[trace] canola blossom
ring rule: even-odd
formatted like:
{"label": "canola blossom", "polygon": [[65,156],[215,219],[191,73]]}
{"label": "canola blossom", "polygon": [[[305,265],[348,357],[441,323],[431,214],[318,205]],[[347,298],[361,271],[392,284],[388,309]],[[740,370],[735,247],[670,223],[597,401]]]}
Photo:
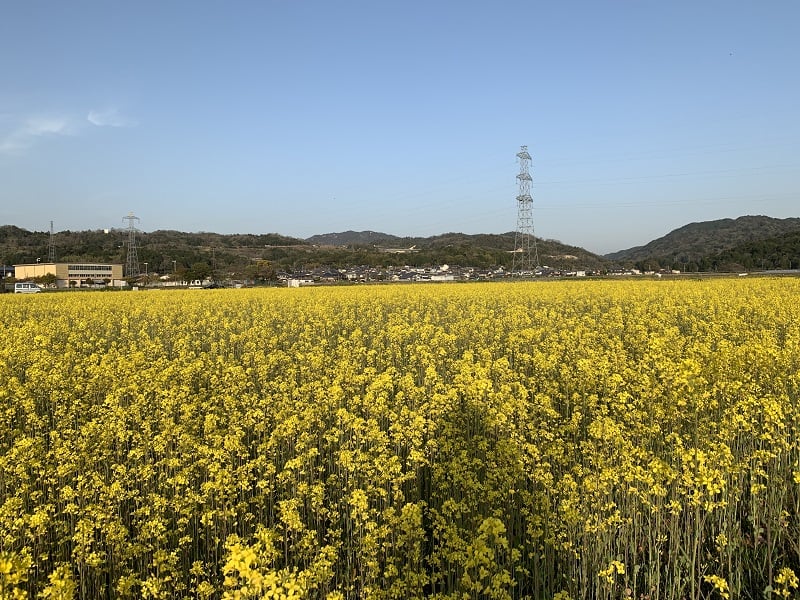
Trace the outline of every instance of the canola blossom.
{"label": "canola blossom", "polygon": [[590,281],[116,293],[89,292],[0,297],[0,598],[80,598],[561,599],[797,598],[800,556],[800,280],[775,278],[692,281]]}

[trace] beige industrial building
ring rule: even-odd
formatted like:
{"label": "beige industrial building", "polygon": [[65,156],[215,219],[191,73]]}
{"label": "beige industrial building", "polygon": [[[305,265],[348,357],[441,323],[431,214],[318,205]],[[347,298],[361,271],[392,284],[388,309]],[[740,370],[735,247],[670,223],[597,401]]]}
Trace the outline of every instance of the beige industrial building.
{"label": "beige industrial building", "polygon": [[55,275],[57,287],[62,288],[104,284],[119,286],[123,284],[123,266],[119,264],[81,263],[37,263],[14,265],[15,275],[16,280],[29,280],[50,274]]}

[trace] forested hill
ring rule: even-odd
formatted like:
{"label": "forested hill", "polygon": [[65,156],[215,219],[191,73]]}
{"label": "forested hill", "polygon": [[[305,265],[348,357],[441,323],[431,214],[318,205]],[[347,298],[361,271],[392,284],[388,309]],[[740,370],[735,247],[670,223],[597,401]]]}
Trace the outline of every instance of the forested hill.
{"label": "forested hill", "polygon": [[[429,237],[402,237],[374,231],[349,231],[317,235],[304,240],[276,234],[222,234],[207,232],[192,233],[160,230],[136,234],[139,264],[147,263],[148,272],[164,274],[179,271],[196,274],[218,271],[229,274],[244,272],[258,260],[267,261],[276,271],[360,265],[377,267],[400,266],[425,267],[445,264],[480,268],[511,267],[516,233],[480,234],[447,233]],[[763,216],[746,216],[685,225],[645,245],[601,256],[555,240],[537,239],[539,264],[561,270],[602,270],[621,266],[652,270],[670,268],[685,271],[729,271],[800,268],[800,218],[777,219]],[[54,236],[56,259],[63,262],[88,261],[125,263],[127,251],[128,231],[122,228],[113,230],[59,231]],[[48,232],[33,232],[11,225],[0,226],[0,264],[9,265],[47,260],[50,237]]]}
{"label": "forested hill", "polygon": [[[166,230],[136,233],[139,262],[147,261],[152,272],[170,272],[177,267],[187,267],[198,262],[218,262],[222,265],[241,262],[245,264],[253,257],[259,258],[264,249],[300,245],[306,245],[305,241],[272,233],[259,235],[247,234],[226,235],[208,232],[190,233]],[[129,232],[125,229],[115,229],[107,232],[103,230],[69,231],[57,231],[53,237],[57,262],[88,261],[124,263]],[[10,225],[0,226],[0,263],[8,265],[34,262],[38,259],[45,260],[48,256],[49,232],[33,232]]]}
{"label": "forested hill", "polygon": [[[188,233],[164,230],[136,234],[139,263],[147,262],[149,272],[164,273],[195,267],[194,271],[202,271],[203,264],[231,272],[243,269],[257,259],[269,261],[276,269],[309,268],[324,266],[369,265],[374,266],[429,266],[445,264],[486,268],[511,265],[515,233],[469,235],[458,233],[448,233],[427,238],[395,236],[377,232],[350,232],[324,234],[304,240],[275,234],[255,235],[244,234]],[[124,228],[106,233],[102,230],[57,232],[54,236],[57,261],[76,261],[125,262],[128,232]],[[1,226],[0,231],[0,263],[10,265],[45,260],[48,255],[49,232],[29,232],[14,226]],[[537,240],[540,264],[560,269],[601,269],[607,264],[604,259],[583,249],[552,240]]]}
{"label": "forested hill", "polygon": [[[385,263],[387,253],[398,253],[402,264],[420,265],[444,263],[485,267],[510,265],[515,242],[515,232],[499,234],[468,234],[451,232],[428,237],[402,237],[374,231],[346,231],[313,236],[305,240],[321,247],[345,248],[376,252],[384,256],[378,260]],[[562,269],[601,269],[607,262],[601,257],[579,247],[568,245],[556,240],[537,239],[536,244],[540,264]]]}
{"label": "forested hill", "polygon": [[[644,262],[680,264],[693,262],[697,263],[706,262],[715,258],[743,252],[756,253],[760,258],[782,245],[782,240],[787,236],[786,241],[791,245],[791,236],[796,233],[800,233],[800,218],[777,219],[765,216],[743,216],[735,219],[725,219],[688,224],[644,245],[604,255],[607,259],[620,262]],[[784,252],[784,248],[779,248],[778,252]],[[763,241],[764,248],[759,247]]]}
{"label": "forested hill", "polygon": [[715,269],[722,271],[760,270],[775,269],[800,269],[800,230],[777,236],[744,243],[705,258],[705,263],[699,266],[706,266],[705,270]]}

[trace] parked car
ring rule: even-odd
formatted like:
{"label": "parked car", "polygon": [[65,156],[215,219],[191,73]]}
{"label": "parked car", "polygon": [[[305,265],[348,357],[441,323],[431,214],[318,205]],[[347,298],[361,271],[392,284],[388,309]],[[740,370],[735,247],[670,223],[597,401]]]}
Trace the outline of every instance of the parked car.
{"label": "parked car", "polygon": [[14,285],[14,293],[37,293],[43,290],[37,284],[30,282],[16,282]]}

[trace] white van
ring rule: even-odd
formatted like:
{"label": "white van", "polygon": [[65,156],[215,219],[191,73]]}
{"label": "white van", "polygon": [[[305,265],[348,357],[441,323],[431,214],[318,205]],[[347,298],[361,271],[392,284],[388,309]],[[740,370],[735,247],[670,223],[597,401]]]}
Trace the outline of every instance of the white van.
{"label": "white van", "polygon": [[43,290],[36,284],[31,282],[16,282],[14,285],[14,293],[37,293]]}

